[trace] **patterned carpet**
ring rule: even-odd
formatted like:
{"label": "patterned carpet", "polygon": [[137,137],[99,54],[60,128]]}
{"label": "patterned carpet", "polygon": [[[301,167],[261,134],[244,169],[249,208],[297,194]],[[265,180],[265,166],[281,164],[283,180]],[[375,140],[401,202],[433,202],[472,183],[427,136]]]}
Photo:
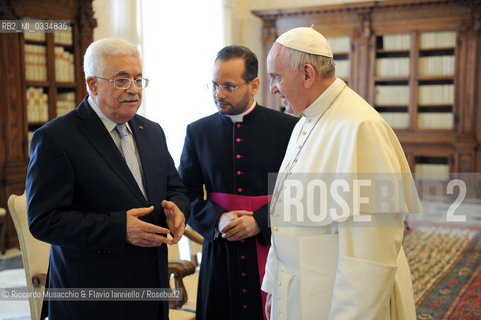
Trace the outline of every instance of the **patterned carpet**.
{"label": "patterned carpet", "polygon": [[22,257],[20,256],[21,255],[13,257],[4,259],[0,259],[0,271],[5,270],[12,269],[23,268],[23,267]]}
{"label": "patterned carpet", "polygon": [[411,269],[418,319],[432,319],[436,320],[447,319],[481,319],[481,227],[461,224],[444,224],[428,222],[413,222],[409,224],[411,229],[407,231],[404,240],[404,247]]}

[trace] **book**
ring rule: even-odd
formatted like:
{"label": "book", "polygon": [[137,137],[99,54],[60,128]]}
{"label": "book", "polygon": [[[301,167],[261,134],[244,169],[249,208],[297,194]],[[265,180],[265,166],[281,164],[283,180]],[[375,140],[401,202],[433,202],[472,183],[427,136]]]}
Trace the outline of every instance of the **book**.
{"label": "book", "polygon": [[453,76],[455,69],[455,57],[452,55],[443,55],[439,56],[435,56],[419,57],[419,76]]}
{"label": "book", "polygon": [[380,112],[380,114],[387,123],[394,129],[405,129],[409,128],[409,113],[407,112]]}
{"label": "book", "polygon": [[375,105],[381,105],[385,106],[394,105],[409,105],[410,94],[409,85],[391,85],[393,86],[385,85],[375,85]]}
{"label": "book", "polygon": [[346,53],[350,52],[350,38],[348,37],[338,37],[336,38],[327,38],[327,40],[330,46],[332,51],[334,54],[339,53]]}
{"label": "book", "polygon": [[57,104],[56,102],[57,110],[57,116],[60,116],[65,114],[75,109],[76,108],[76,104],[75,97],[76,97],[75,92],[67,92],[65,93],[58,93],[57,96]]}
{"label": "book", "polygon": [[389,35],[383,35],[383,49],[388,50],[409,50],[411,46],[411,35],[409,34],[393,34]]}
{"label": "book", "polygon": [[75,82],[75,76],[74,55],[66,50],[62,47],[57,47],[54,48],[55,54],[55,77],[56,81],[61,82]]}
{"label": "book", "polygon": [[335,72],[337,77],[345,79],[349,78],[350,74],[350,64],[349,60],[335,60]]}
{"label": "book", "polygon": [[406,57],[394,58],[376,58],[376,76],[383,77],[405,77],[409,76],[410,72],[410,59]]}
{"label": "book", "polygon": [[46,47],[42,45],[25,44],[24,48],[25,54],[25,72],[26,80],[31,81],[47,81],[47,62]]}
{"label": "book", "polygon": [[449,180],[449,164],[443,164],[421,163],[416,163],[414,171],[415,177],[418,180],[436,180],[445,181]]}
{"label": "book", "polygon": [[419,85],[418,90],[418,105],[452,105],[454,102],[454,84],[441,84],[439,85]]}
{"label": "book", "polygon": [[27,123],[33,123],[46,122],[49,120],[48,103],[48,94],[44,92],[42,88],[29,87],[26,91],[27,115]]}
{"label": "book", "polygon": [[452,31],[444,31],[442,32],[424,32],[420,34],[420,49],[444,48],[454,48],[456,45],[456,32]]}
{"label": "book", "polygon": [[417,120],[419,130],[420,129],[454,129],[454,114],[451,112],[419,112]]}

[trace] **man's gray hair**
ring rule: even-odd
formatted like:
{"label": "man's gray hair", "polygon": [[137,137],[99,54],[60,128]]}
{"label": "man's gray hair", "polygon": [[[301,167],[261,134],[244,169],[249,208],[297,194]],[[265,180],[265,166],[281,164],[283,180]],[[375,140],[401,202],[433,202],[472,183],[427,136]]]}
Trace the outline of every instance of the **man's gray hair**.
{"label": "man's gray hair", "polygon": [[283,46],[281,46],[281,55],[286,63],[291,66],[293,70],[297,71],[305,64],[309,64],[313,66],[319,74],[321,79],[325,79],[329,78],[335,74],[335,63],[333,58],[324,56],[311,54],[307,53],[294,49]]}
{"label": "man's gray hair", "polygon": [[84,70],[85,78],[97,76],[102,76],[107,56],[115,56],[119,55],[134,56],[140,59],[140,55],[136,46],[126,40],[115,38],[107,38],[98,40],[90,44],[87,49],[84,56]]}

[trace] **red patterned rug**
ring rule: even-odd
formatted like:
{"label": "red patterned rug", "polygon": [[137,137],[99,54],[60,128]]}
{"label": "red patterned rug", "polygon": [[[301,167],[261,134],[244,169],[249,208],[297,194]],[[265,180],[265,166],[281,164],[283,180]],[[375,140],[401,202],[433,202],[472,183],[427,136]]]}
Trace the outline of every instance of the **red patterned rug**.
{"label": "red patterned rug", "polygon": [[436,320],[447,319],[481,319],[481,226],[471,226],[463,224],[449,224],[409,221],[410,230],[406,232],[404,240],[404,249],[409,262],[412,276],[418,319],[432,319]]}

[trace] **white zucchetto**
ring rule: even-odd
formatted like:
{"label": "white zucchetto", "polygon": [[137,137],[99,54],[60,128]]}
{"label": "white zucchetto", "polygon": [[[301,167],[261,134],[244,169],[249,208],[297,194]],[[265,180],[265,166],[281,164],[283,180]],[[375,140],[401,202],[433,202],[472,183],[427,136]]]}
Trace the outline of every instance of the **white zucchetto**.
{"label": "white zucchetto", "polygon": [[333,54],[329,44],[324,36],[320,33],[310,27],[300,27],[289,30],[277,38],[276,42],[286,47],[310,54],[319,55],[333,58]]}

